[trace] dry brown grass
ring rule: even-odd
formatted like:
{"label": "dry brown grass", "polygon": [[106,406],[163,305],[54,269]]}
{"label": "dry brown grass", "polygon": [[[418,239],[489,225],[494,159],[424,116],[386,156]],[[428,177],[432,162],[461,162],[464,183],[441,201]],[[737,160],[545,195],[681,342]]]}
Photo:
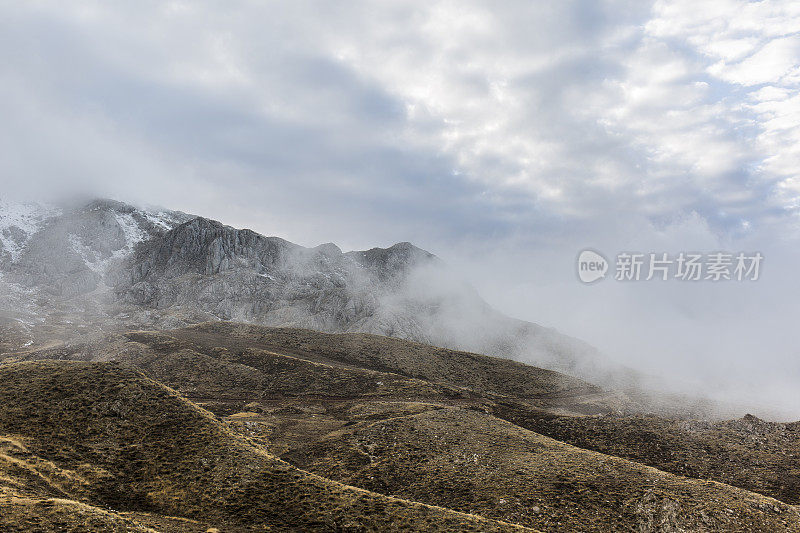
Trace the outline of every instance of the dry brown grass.
{"label": "dry brown grass", "polygon": [[325,531],[396,531],[409,530],[496,531],[515,530],[514,526],[347,487],[294,468],[237,435],[208,412],[183,399],[175,392],[147,378],[132,367],[111,363],[41,362],[0,365],[0,434],[14,436],[31,453],[65,471],[79,473],[88,486],[86,501],[109,508],[184,517],[238,529],[320,530]]}
{"label": "dry brown grass", "polygon": [[758,531],[767,532],[800,530],[800,517],[794,508],[763,496],[723,484],[680,477],[619,458],[580,449],[537,434],[485,414],[462,408],[447,408],[379,421],[336,432],[316,443],[300,447],[284,456],[292,462],[329,478],[381,492],[530,526],[546,531]]}
{"label": "dry brown grass", "polygon": [[116,513],[110,512],[76,501],[60,499],[40,499],[14,496],[0,493],[0,531],[11,533],[54,532],[68,531],[72,533],[90,533],[103,532],[158,533],[157,531]]}
{"label": "dry brown grass", "polygon": [[[748,420],[714,424],[649,416],[613,415],[625,400],[567,376],[503,360],[368,335],[328,335],[310,331],[224,323],[211,323],[167,332],[131,332],[94,343],[32,352],[25,357],[126,361],[217,416],[119,365],[71,367],[55,362],[45,381],[22,382],[16,393],[28,407],[10,417],[21,424],[18,434],[2,425],[9,412],[0,407],[0,432],[17,440],[0,442],[0,454],[14,459],[15,469],[0,470],[0,485],[13,486],[35,497],[67,497],[125,510],[125,517],[162,531],[190,531],[224,523],[227,531],[269,526],[278,529],[402,528],[435,529],[457,514],[417,509],[413,500],[551,531],[799,531],[797,509],[756,494],[704,479],[733,484],[793,503],[800,474],[797,426]],[[274,454],[336,481],[403,498],[401,502],[354,490],[293,469]],[[57,419],[45,418],[48,435],[34,435],[45,414],[58,412],[83,433],[60,427]],[[371,515],[399,517],[393,522],[363,523]],[[77,390],[65,374],[92,385],[89,391]],[[663,470],[699,479],[668,475]]]}

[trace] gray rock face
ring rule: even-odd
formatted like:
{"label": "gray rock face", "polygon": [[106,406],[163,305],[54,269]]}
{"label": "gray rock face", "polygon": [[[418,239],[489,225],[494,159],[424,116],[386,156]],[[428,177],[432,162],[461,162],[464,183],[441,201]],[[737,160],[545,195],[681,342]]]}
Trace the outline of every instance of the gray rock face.
{"label": "gray rock face", "polygon": [[348,252],[346,255],[360,265],[374,272],[381,281],[386,281],[393,278],[400,273],[407,273],[410,269],[422,265],[426,265],[439,259],[433,255],[407,242],[403,242],[394,245],[387,249],[375,248],[365,251],[358,251]]}
{"label": "gray rock face", "polygon": [[412,262],[434,259],[432,255],[408,245],[400,245],[383,251],[379,262],[356,261],[362,252],[343,254],[336,245],[328,244],[308,249],[275,237],[266,237],[249,230],[238,230],[204,218],[197,218],[175,228],[162,236],[142,244],[126,263],[123,281],[116,288],[120,298],[134,304],[160,308],[198,306],[220,318],[253,321],[266,324],[299,326],[328,331],[348,331],[359,328],[376,313],[380,297],[390,291]]}
{"label": "gray rock face", "polygon": [[282,239],[274,237],[265,237],[250,230],[238,230],[224,225],[218,222],[198,217],[168,232],[161,238],[145,244],[136,254],[132,263],[134,268],[132,281],[135,283],[146,279],[171,278],[191,273],[210,276],[228,271],[243,269],[263,272],[283,267],[289,254],[300,247]]}

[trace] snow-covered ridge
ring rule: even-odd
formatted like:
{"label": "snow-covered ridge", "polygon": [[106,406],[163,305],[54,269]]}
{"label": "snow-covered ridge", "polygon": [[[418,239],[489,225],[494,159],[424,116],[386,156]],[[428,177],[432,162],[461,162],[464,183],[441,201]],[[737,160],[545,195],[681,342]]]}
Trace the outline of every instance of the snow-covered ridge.
{"label": "snow-covered ridge", "polygon": [[0,265],[7,269],[19,265],[19,261],[23,260],[31,246],[35,246],[34,255],[25,260],[37,264],[58,263],[63,257],[66,262],[73,252],[82,260],[88,269],[102,276],[110,266],[131,253],[138,244],[171,229],[192,217],[183,213],[166,210],[157,207],[139,208],[118,201],[98,199],[82,206],[57,206],[32,202],[15,202],[0,198]]}
{"label": "snow-covered ridge", "polygon": [[62,210],[54,206],[29,202],[19,203],[10,201],[0,198],[0,260],[4,252],[9,254],[12,261],[16,261],[29,238],[40,229],[46,220],[62,214]]}
{"label": "snow-covered ridge", "polygon": [[[131,213],[113,211],[111,214],[122,231],[124,236],[124,245],[118,249],[113,251],[110,256],[102,254],[81,242],[78,236],[71,233],[68,238],[73,249],[84,261],[89,268],[95,272],[103,274],[111,263],[122,258],[131,253],[136,245],[152,236],[145,230]],[[141,214],[152,224],[162,229],[171,227],[165,218],[152,213],[142,212]]]}
{"label": "snow-covered ridge", "polygon": [[105,211],[115,223],[121,233],[122,241],[110,254],[101,252],[96,248],[81,240],[77,234],[71,233],[69,239],[72,248],[84,261],[89,268],[95,272],[102,274],[107,270],[109,265],[123,258],[132,252],[136,245],[153,237],[155,234],[170,230],[185,220],[185,214],[154,208],[139,208],[113,201],[98,200],[83,210],[84,212]]}

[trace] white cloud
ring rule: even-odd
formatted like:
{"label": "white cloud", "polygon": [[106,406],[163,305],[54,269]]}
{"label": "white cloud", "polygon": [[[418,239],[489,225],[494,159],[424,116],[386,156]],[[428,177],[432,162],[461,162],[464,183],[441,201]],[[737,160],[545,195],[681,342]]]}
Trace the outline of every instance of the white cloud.
{"label": "white cloud", "polygon": [[765,83],[780,82],[789,77],[789,83],[792,78],[796,78],[800,69],[798,65],[798,58],[800,58],[800,36],[773,39],[765,44],[756,52],[739,61],[729,61],[723,60],[711,66],[708,70],[712,75],[729,82],[745,86],[761,85]]}
{"label": "white cloud", "polygon": [[[68,9],[58,2],[40,2],[9,12],[5,42],[6,73],[32,92],[27,97],[119,134],[118,151],[148,146],[166,165],[167,180],[203,178],[212,187],[223,179],[213,172],[225,168],[225,179],[252,185],[260,181],[283,187],[282,175],[292,175],[299,189],[309,194],[333,187],[337,194],[374,196],[388,190],[411,196],[443,178],[484,209],[487,197],[493,199],[496,217],[520,217],[533,208],[546,217],[603,216],[612,209],[664,216],[678,211],[699,212],[713,219],[718,211],[740,212],[755,223],[775,206],[796,204],[792,167],[791,101],[785,97],[756,104],[745,88],[768,81],[778,90],[795,90],[797,8],[778,2],[656,2],[651,9],[642,3],[611,0],[600,4],[581,2],[491,4],[475,1],[353,3],[336,9],[314,1],[278,7],[233,2],[224,11],[211,3],[83,3],[81,9]],[[723,190],[745,184],[753,201],[746,207]],[[398,157],[415,168],[397,170]],[[451,230],[458,233],[462,221],[454,217]],[[711,220],[715,224],[738,226],[736,221]],[[502,213],[513,205],[521,213]]]}
{"label": "white cloud", "polygon": [[[716,100],[721,109],[716,114],[730,120],[727,130],[747,148],[748,158],[739,163],[746,175],[745,186],[762,194],[762,203],[767,203],[770,212],[777,208],[785,208],[796,214],[800,192],[797,139],[800,134],[795,96],[800,88],[800,6],[796,2],[725,0],[705,3],[673,1],[660,1],[654,5],[654,17],[646,25],[646,30],[656,38],[673,40],[688,45],[718,88]],[[788,231],[794,231],[796,221],[787,221]]]}

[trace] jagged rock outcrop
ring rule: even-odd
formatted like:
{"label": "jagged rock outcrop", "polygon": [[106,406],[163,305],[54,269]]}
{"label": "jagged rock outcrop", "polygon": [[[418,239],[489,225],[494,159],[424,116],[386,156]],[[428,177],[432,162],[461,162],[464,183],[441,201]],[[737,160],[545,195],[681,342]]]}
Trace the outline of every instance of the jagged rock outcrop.
{"label": "jagged rock outcrop", "polygon": [[408,242],[402,242],[385,249],[381,248],[373,248],[369,250],[348,252],[346,255],[357,263],[375,273],[379,280],[387,281],[402,273],[406,273],[412,268],[439,261],[437,257],[430,253],[415,246]]}
{"label": "jagged rock outcrop", "polygon": [[149,278],[158,277],[170,278],[190,273],[213,275],[236,269],[252,269],[260,271],[275,269],[285,265],[288,254],[300,247],[277,237],[265,237],[250,230],[239,230],[205,218],[197,217],[168,232],[161,238],[150,243],[137,253],[134,264],[133,283]]}
{"label": "jagged rock outcrop", "polygon": [[385,250],[378,249],[345,254],[332,243],[307,249],[276,237],[266,237],[249,230],[239,230],[199,216],[171,230],[160,237],[141,244],[127,262],[117,289],[121,298],[134,304],[165,308],[173,306],[198,306],[220,318],[253,321],[266,324],[300,326],[326,331],[348,331],[361,329],[377,313],[380,299],[400,287],[405,273],[426,261],[433,261],[436,257],[405,242]]}

